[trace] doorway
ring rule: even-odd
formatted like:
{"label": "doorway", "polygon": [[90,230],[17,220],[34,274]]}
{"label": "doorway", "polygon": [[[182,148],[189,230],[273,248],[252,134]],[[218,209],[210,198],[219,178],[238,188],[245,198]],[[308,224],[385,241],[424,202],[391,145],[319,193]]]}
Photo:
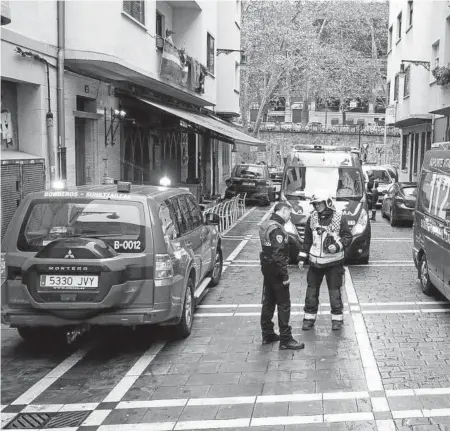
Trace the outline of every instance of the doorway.
{"label": "doorway", "polygon": [[86,124],[85,119],[81,118],[75,118],[75,161],[76,183],[77,186],[86,185],[86,172],[85,168],[86,164]]}

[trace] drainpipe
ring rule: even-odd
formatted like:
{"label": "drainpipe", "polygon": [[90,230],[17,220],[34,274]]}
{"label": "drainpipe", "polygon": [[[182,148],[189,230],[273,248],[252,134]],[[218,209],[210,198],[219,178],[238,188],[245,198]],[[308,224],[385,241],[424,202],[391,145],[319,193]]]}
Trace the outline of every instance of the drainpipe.
{"label": "drainpipe", "polygon": [[56,178],[56,162],[55,151],[54,126],[54,118],[53,113],[51,110],[51,100],[50,79],[49,64],[47,61],[43,61],[46,66],[48,101],[48,110],[46,115],[47,135],[47,145],[49,165],[50,179],[50,185],[54,182]]}
{"label": "drainpipe", "polygon": [[65,48],[65,0],[57,0],[57,23],[58,45],[57,72],[57,92],[58,126],[58,175],[60,180],[66,180],[67,176],[66,159],[65,132],[65,112],[64,89],[64,70]]}

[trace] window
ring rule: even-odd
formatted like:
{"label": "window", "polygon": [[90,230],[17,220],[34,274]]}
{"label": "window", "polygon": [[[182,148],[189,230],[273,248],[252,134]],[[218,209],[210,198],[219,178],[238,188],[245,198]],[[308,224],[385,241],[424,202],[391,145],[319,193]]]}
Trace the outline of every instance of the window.
{"label": "window", "polygon": [[439,67],[440,60],[439,58],[439,54],[440,42],[438,41],[432,45],[432,55],[431,68],[433,69],[437,67]]}
{"label": "window", "polygon": [[177,200],[181,211],[181,215],[183,220],[183,222],[186,228],[185,232],[189,232],[193,230],[195,228],[193,219],[189,207],[187,203],[186,197],[187,196],[183,195],[182,196],[178,196]]}
{"label": "window", "polygon": [[235,62],[235,91],[240,91],[240,66],[238,62]]}
{"label": "window", "polygon": [[400,13],[397,18],[397,27],[398,31],[397,32],[397,40],[399,40],[401,39],[402,29],[402,14]]}
{"label": "window", "polygon": [[424,158],[424,156],[426,149],[426,133],[424,132],[422,132],[421,137],[421,146],[420,163],[420,167],[422,166]]}
{"label": "window", "polygon": [[183,236],[188,230],[186,221],[179,206],[177,198],[172,198],[171,201],[170,199],[171,203],[169,206],[169,210],[170,209],[172,214],[172,218],[176,221],[176,226],[178,234],[178,236]]}
{"label": "window", "polygon": [[389,29],[388,40],[388,50],[391,51],[392,49],[393,33],[393,27],[392,25]]}
{"label": "window", "polygon": [[124,0],[123,3],[123,11],[135,19],[142,24],[145,25],[145,2],[144,0],[140,1],[136,0],[128,1]]}
{"label": "window", "polygon": [[397,75],[395,76],[394,89],[394,101],[396,101],[398,100],[399,86],[399,75]]}
{"label": "window", "polygon": [[159,212],[159,216],[161,223],[162,229],[164,236],[170,239],[174,239],[179,236],[178,227],[173,206],[170,200],[166,200],[160,207]]}
{"label": "window", "polygon": [[387,88],[387,96],[386,94],[387,99],[387,103],[389,106],[390,100],[390,96],[391,84],[389,81],[387,84],[386,90]]}
{"label": "window", "polygon": [[193,224],[193,228],[195,229],[202,225],[203,221],[202,215],[198,204],[193,196],[188,195],[187,197],[187,201],[189,208],[190,213],[192,217]]}
{"label": "window", "polygon": [[404,97],[406,97],[410,96],[410,90],[411,68],[412,67],[408,66],[405,71],[404,86]]}
{"label": "window", "polygon": [[161,37],[165,37],[163,36],[164,32],[164,18],[162,14],[157,11],[156,12],[156,35]]}
{"label": "window", "polygon": [[413,1],[411,0],[409,1],[408,2],[408,26],[412,26],[413,20]]}
{"label": "window", "polygon": [[230,158],[230,146],[227,144],[222,144],[222,164],[224,171],[225,172],[229,172]]}
{"label": "window", "polygon": [[450,221],[450,177],[443,175],[429,172],[425,172],[420,193],[420,205],[422,210],[443,220]]}
{"label": "window", "polygon": [[207,70],[212,74],[214,74],[215,70],[215,39],[210,35],[212,34],[207,33]]}
{"label": "window", "polygon": [[403,135],[402,142],[401,161],[401,169],[403,170],[407,169],[407,160],[408,140],[408,135]]}
{"label": "window", "polygon": [[418,169],[417,167],[418,163],[419,149],[419,139],[420,135],[421,134],[418,133],[414,134],[414,156],[413,160],[412,169],[413,174],[417,174]]}

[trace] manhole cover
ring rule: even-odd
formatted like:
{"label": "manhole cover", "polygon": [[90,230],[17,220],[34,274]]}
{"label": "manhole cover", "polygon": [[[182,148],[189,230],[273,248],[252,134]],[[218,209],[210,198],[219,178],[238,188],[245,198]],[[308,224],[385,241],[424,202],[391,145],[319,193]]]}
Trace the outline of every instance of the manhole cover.
{"label": "manhole cover", "polygon": [[91,412],[89,411],[75,412],[47,413],[25,413],[17,415],[13,420],[8,423],[5,429],[38,429],[43,427],[48,428],[76,427],[81,425],[81,424]]}

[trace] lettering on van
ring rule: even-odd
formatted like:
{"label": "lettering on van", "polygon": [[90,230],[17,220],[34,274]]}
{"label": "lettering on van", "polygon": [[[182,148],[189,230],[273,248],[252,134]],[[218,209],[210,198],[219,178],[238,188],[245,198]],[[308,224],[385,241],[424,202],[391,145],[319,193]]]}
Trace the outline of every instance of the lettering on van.
{"label": "lettering on van", "polygon": [[427,217],[426,217],[422,219],[421,220],[421,227],[428,232],[433,235],[448,243],[450,243],[450,232],[443,224],[439,224],[434,221],[434,220]]}
{"label": "lettering on van", "polygon": [[100,198],[111,199],[126,200],[131,200],[131,196],[128,194],[116,193],[96,192],[86,192],[85,196],[88,198]]}
{"label": "lettering on van", "polygon": [[434,157],[430,159],[430,167],[450,169],[450,158],[438,158]]}
{"label": "lettering on van", "polygon": [[44,197],[77,197],[79,196],[78,192],[45,192],[44,195]]}

